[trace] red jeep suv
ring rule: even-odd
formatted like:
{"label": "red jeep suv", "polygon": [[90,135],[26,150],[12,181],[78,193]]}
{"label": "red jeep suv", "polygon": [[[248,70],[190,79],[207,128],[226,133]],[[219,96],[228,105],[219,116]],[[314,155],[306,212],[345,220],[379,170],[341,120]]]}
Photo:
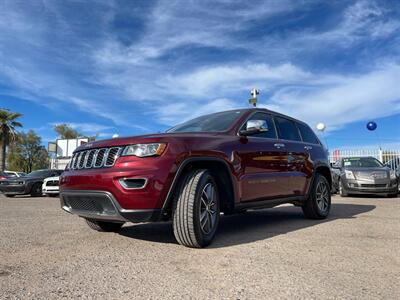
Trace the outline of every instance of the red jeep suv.
{"label": "red jeep suv", "polygon": [[118,231],[125,222],[142,222],[172,220],[174,235],[180,244],[190,247],[203,247],[209,245],[216,233],[221,213],[227,214],[253,209],[273,207],[285,203],[290,203],[301,207],[306,217],[316,219],[327,218],[331,204],[330,192],[332,179],[326,150],[307,124],[281,114],[264,109],[253,108],[221,112],[199,117],[172,128],[165,133],[98,141],[81,146],[75,151],[72,159],[60,179],[60,195],[62,208],[66,211],[83,217],[91,228],[101,231]]}

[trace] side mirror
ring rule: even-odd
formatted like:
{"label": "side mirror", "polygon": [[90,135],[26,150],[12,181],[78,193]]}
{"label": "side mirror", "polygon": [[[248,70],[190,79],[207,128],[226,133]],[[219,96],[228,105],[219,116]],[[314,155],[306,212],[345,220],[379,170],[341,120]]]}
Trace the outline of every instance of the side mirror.
{"label": "side mirror", "polygon": [[247,136],[258,133],[263,132],[265,132],[269,130],[267,122],[264,120],[248,120],[246,124],[246,129],[240,131],[239,134],[243,136]]}

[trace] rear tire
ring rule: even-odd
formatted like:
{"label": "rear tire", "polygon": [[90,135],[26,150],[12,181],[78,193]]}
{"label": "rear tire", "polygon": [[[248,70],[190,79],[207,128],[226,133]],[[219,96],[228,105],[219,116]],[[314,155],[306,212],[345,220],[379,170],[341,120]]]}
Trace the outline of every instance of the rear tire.
{"label": "rear tire", "polygon": [[311,191],[309,196],[305,203],[302,207],[303,212],[306,217],[312,219],[325,219],[328,215],[330,210],[331,204],[331,196],[329,183],[325,177],[321,174],[317,173],[315,177]]}
{"label": "rear tire", "polygon": [[8,194],[4,195],[9,198],[12,198],[16,195],[6,195]]}
{"label": "rear tire", "polygon": [[40,183],[36,183],[32,186],[30,194],[33,197],[38,197],[43,195],[42,192],[42,184]]}
{"label": "rear tire", "polygon": [[205,247],[211,243],[214,237],[218,227],[220,215],[219,196],[218,187],[215,180],[208,170],[202,170],[192,171],[184,177],[181,185],[177,200],[174,204],[175,206],[173,217],[173,228],[175,237],[179,244],[189,247],[196,248],[200,248]]}
{"label": "rear tire", "polygon": [[90,219],[85,219],[86,222],[89,227],[94,230],[102,232],[117,232],[120,230],[124,223],[111,222],[101,221]]}

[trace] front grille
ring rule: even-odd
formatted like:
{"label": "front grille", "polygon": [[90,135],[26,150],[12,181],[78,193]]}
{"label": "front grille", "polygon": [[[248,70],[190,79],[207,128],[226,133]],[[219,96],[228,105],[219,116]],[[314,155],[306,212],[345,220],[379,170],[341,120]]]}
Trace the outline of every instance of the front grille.
{"label": "front grille", "polygon": [[387,187],[387,184],[361,184],[361,187],[374,188],[383,188]]}
{"label": "front grille", "polygon": [[50,180],[52,181],[47,181],[46,184],[46,186],[59,186],[59,181],[55,180]]}
{"label": "front grille", "polygon": [[368,179],[366,180],[375,179],[383,179],[387,178],[387,172],[385,171],[373,171],[375,172],[357,171],[359,172],[355,172],[355,174],[356,178],[361,179]]}
{"label": "front grille", "polygon": [[119,156],[122,149],[121,147],[113,147],[109,148],[93,149],[91,150],[81,151],[74,154],[68,166],[68,169],[74,169],[72,170],[82,169],[86,169],[108,167],[112,167]]}
{"label": "front grille", "polygon": [[109,215],[113,215],[118,214],[110,198],[106,194],[100,193],[97,194],[93,193],[83,194],[67,193],[63,193],[62,198],[64,205],[72,210],[79,211],[83,211],[87,213],[99,214],[104,215],[104,214]]}

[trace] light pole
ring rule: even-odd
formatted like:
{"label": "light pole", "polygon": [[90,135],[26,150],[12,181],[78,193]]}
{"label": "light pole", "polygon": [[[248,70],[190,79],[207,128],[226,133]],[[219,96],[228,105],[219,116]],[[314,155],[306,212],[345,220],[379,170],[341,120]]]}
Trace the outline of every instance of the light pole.
{"label": "light pole", "polygon": [[257,96],[258,94],[259,96],[260,92],[258,89],[254,88],[250,91],[251,97],[249,100],[249,104],[253,106],[254,107],[256,107],[257,103]]}

